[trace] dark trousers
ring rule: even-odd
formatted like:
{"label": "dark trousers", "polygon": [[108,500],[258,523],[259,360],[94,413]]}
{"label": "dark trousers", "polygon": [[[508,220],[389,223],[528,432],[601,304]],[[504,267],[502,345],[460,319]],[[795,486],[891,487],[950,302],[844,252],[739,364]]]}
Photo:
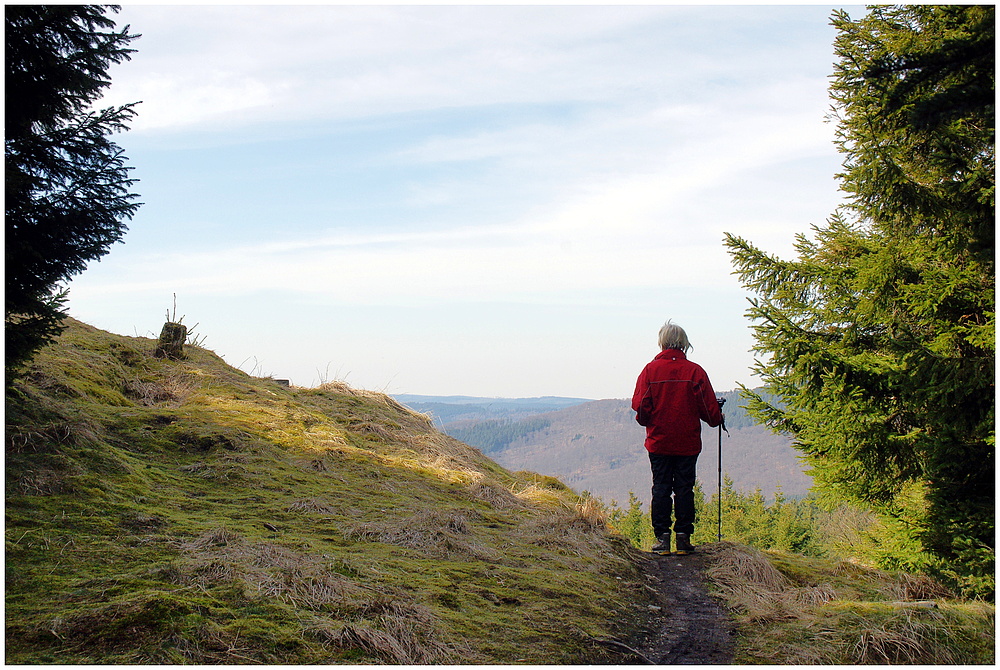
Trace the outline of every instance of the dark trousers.
{"label": "dark trousers", "polygon": [[671,512],[675,515],[674,532],[691,535],[694,531],[695,510],[693,489],[696,475],[696,464],[698,455],[688,456],[664,455],[649,453],[653,480],[651,510],[651,519],[654,532],[657,538],[671,532]]}

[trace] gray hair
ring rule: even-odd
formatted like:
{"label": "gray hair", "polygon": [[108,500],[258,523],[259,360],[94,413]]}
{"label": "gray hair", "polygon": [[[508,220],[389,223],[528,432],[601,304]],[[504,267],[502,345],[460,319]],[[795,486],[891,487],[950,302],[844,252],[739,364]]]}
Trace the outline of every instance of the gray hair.
{"label": "gray hair", "polygon": [[692,348],[687,335],[683,328],[669,320],[660,328],[658,342],[661,350],[670,349],[678,349],[685,352]]}

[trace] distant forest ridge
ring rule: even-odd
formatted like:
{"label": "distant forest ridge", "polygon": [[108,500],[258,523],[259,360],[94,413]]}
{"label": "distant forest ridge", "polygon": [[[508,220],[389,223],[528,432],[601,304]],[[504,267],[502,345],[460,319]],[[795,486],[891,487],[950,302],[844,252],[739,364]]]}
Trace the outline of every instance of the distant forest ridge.
{"label": "distant forest ridge", "polygon": [[[539,415],[594,401],[589,399],[551,396],[527,398],[496,398],[469,396],[443,396],[400,394],[392,397],[414,410],[430,415],[438,427],[451,435],[488,453],[501,450],[518,439],[548,427],[548,420],[532,418]],[[758,425],[747,413],[741,390],[718,392],[718,396],[726,399],[724,410],[727,429],[737,429]],[[774,403],[776,398],[758,389],[753,390]]]}
{"label": "distant forest ridge", "polygon": [[562,408],[588,402],[593,399],[569,397],[548,396],[521,398],[487,397],[458,395],[448,396],[443,396],[408,394],[400,394],[392,396],[401,403],[415,402],[420,403],[454,404],[491,405],[519,407],[535,407],[540,406]]}
{"label": "distant forest ridge", "polygon": [[438,396],[407,394],[393,395],[398,402],[416,411],[430,415],[439,429],[454,422],[503,420],[516,421],[533,415],[551,412],[590,402],[591,399],[548,396],[531,398],[498,398],[467,396]]}

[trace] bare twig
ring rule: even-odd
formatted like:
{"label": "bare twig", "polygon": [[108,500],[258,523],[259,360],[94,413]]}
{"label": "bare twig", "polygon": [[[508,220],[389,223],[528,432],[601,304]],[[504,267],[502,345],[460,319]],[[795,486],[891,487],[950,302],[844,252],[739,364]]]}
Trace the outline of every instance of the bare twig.
{"label": "bare twig", "polygon": [[589,640],[595,643],[619,649],[627,652],[642,660],[646,664],[653,665],[657,664],[639,651],[625,644],[610,638],[596,637],[577,627],[577,631]]}

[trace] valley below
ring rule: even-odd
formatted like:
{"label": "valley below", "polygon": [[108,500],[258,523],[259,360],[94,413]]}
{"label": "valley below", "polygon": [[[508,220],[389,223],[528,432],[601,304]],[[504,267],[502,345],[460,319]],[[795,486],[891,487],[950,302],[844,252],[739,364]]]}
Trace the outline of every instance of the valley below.
{"label": "valley below", "polygon": [[[648,505],[651,485],[648,457],[643,446],[644,428],[636,423],[628,399],[589,400],[564,398],[498,399],[460,397],[400,396],[396,398],[416,411],[428,413],[440,430],[477,448],[510,471],[526,470],[554,476],[579,493],[586,491],[610,504],[627,505],[631,492]],[[805,497],[812,482],[790,439],[753,423],[742,407],[738,391],[719,394],[726,399],[727,432],[722,432],[722,471],[737,492],[751,493],[758,489],[770,500],[778,489],[787,497]],[[703,424],[703,451],[698,464],[698,480],[707,497],[718,488],[719,478],[719,431]]]}

